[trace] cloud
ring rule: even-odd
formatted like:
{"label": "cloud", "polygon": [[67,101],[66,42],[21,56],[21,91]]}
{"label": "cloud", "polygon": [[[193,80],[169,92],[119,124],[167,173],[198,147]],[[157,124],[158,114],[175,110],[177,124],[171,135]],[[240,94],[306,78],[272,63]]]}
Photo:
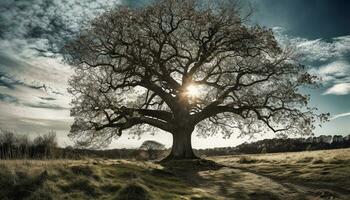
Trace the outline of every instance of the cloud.
{"label": "cloud", "polygon": [[1,38],[6,39],[25,38],[34,42],[38,40],[46,39],[46,45],[39,47],[33,47],[33,48],[46,51],[54,52],[58,52],[65,41],[74,35],[79,29],[82,24],[105,10],[112,8],[121,3],[117,0],[113,1],[107,0],[86,0],[82,1],[78,0],[63,1],[59,0],[33,0],[29,1],[23,0],[17,1],[0,1],[0,30],[2,30],[0,34]]}
{"label": "cloud", "polygon": [[18,80],[17,80],[13,77],[10,76],[5,73],[1,73],[0,71],[0,86],[13,90],[17,89],[16,88],[16,86],[22,86],[34,89],[42,89],[47,90],[47,87],[43,84],[44,85],[40,85],[40,83],[36,83],[34,82],[30,83],[26,83],[22,81]]}
{"label": "cloud", "polygon": [[350,94],[350,83],[339,83],[341,84],[337,84],[333,86],[326,90],[323,94],[326,95],[332,94],[337,95],[345,95]]}
{"label": "cloud", "polygon": [[5,1],[0,1],[0,116],[0,124],[2,128],[8,128],[26,132],[31,131],[40,131],[53,129],[57,129],[63,131],[68,131],[71,120],[68,109],[69,108],[70,96],[67,92],[68,85],[67,81],[73,73],[71,67],[63,63],[59,52],[64,43],[76,34],[84,23],[98,15],[105,10],[111,9],[120,3],[118,0],[113,1],[107,0],[88,0],[84,1],[76,0],[67,1],[55,0],[7,0]]}
{"label": "cloud", "polygon": [[56,100],[56,98],[48,97],[38,97],[43,100],[52,101]]}
{"label": "cloud", "polygon": [[312,67],[314,68],[310,69],[310,73],[314,74],[321,78],[322,78],[322,82],[327,85],[330,83],[331,84],[335,84],[339,83],[350,82],[350,64],[348,61],[342,60],[336,60],[336,61],[328,63],[317,68],[318,67]]}
{"label": "cloud", "polygon": [[4,73],[0,72],[0,86],[5,87],[9,89],[14,89],[15,87],[14,85],[16,84],[16,80],[15,82],[11,77],[8,76]]}
{"label": "cloud", "polygon": [[[69,130],[69,126],[72,122],[68,120],[61,120],[39,119],[41,118],[36,119],[20,117],[11,117],[1,118],[1,115],[0,118],[0,127],[3,129],[9,130],[13,130],[17,131],[21,133],[40,134],[46,133],[50,130],[59,131],[66,136],[66,134]],[[64,135],[62,135],[57,134],[58,139]]]}
{"label": "cloud", "polygon": [[349,55],[350,53],[350,35],[347,36],[332,38],[328,41],[323,39],[310,40],[299,38],[294,39],[293,43],[295,43],[298,51],[303,57],[304,60],[313,62],[314,61],[326,61],[331,59],[335,59],[342,58]]}
{"label": "cloud", "polygon": [[310,40],[306,38],[298,37],[293,37],[287,34],[287,30],[281,27],[274,27],[273,30],[278,41],[282,46],[290,46],[294,47],[301,60],[302,61],[311,63],[312,62],[317,62],[332,61],[340,59],[345,59],[350,56],[350,35],[346,35],[344,36],[331,38],[327,39],[321,38]]}
{"label": "cloud", "polygon": [[314,68],[309,71],[314,74],[315,74],[320,77],[321,77],[323,84],[327,88],[323,95],[345,95],[350,94],[350,64],[348,61],[338,60],[322,66],[318,68]]}
{"label": "cloud", "polygon": [[348,113],[343,113],[335,115],[330,118],[332,120],[339,118],[350,116],[350,112],[346,112]]}
{"label": "cloud", "polygon": [[0,101],[6,102],[9,103],[18,103],[18,99],[16,97],[6,94],[4,94],[0,93]]}
{"label": "cloud", "polygon": [[61,110],[68,110],[69,108],[64,107],[54,104],[47,103],[43,102],[40,102],[36,103],[27,103],[22,105],[34,108],[42,108],[46,109]]}
{"label": "cloud", "polygon": [[345,61],[336,61],[321,67],[319,69],[320,74],[325,75],[330,75],[335,74],[337,76],[343,76],[347,74],[350,70],[350,64]]}
{"label": "cloud", "polygon": [[310,73],[316,75],[321,78],[322,84],[327,90],[322,94],[327,95],[345,95],[350,94],[350,35],[348,35],[327,39],[320,38],[311,40],[299,37],[292,37],[286,33],[286,29],[279,27],[275,27],[273,30],[278,41],[282,47],[291,46],[295,49],[297,55],[302,63],[307,65]]}
{"label": "cloud", "polygon": [[[91,0],[81,1],[77,0],[67,1],[54,0],[50,1],[44,0],[34,0],[28,1],[21,0],[17,1],[0,1],[0,93],[7,96],[3,96],[3,103],[10,103],[10,96],[16,98],[18,102],[17,106],[23,106],[36,108],[59,109],[67,109],[71,97],[67,94],[68,80],[73,73],[71,67],[63,63],[61,55],[57,53],[63,44],[78,31],[83,24],[105,10],[111,9],[121,3],[117,0],[113,1],[107,0]],[[55,104],[44,102],[39,100],[50,101],[55,101]],[[38,95],[43,98],[37,98]]]}
{"label": "cloud", "polygon": [[[68,80],[73,72],[70,66],[63,63],[59,57],[54,58],[50,57],[39,57],[35,55],[35,52],[28,47],[28,43],[23,40],[14,40],[12,43],[7,40],[0,40],[0,57],[6,58],[6,62],[0,59],[0,92],[9,94],[17,97],[19,96],[26,101],[31,98],[33,102],[38,100],[35,96],[39,96],[55,98],[62,107],[67,107],[69,103],[69,95],[67,94]],[[22,50],[18,47],[22,45]]]}
{"label": "cloud", "polygon": [[[14,104],[17,106],[22,106],[36,108],[40,108],[58,110],[68,110],[68,108],[55,104],[43,102],[28,102],[24,100],[19,99],[16,97],[8,94],[4,94],[0,93],[0,101],[10,104]],[[46,100],[56,100],[53,98],[43,98]]]}

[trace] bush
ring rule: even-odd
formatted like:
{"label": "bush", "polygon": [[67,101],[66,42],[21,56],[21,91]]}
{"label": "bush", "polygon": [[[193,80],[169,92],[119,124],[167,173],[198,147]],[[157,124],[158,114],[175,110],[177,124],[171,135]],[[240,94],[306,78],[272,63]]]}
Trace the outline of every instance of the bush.
{"label": "bush", "polygon": [[342,160],[338,158],[333,158],[329,160],[328,159],[328,163],[333,164],[346,164],[349,163],[345,160]]}
{"label": "bush", "polygon": [[313,161],[314,158],[310,157],[303,157],[305,158],[301,158],[301,159],[296,162],[298,163],[308,163],[312,161]]}
{"label": "bush", "polygon": [[71,192],[80,191],[84,193],[89,196],[95,197],[100,194],[100,192],[95,185],[92,184],[88,179],[84,177],[80,177],[68,185],[62,186],[62,190],[66,192]]}
{"label": "bush", "polygon": [[117,175],[122,178],[133,179],[135,179],[139,177],[137,174],[137,173],[130,171],[132,172],[126,171],[128,172],[122,172],[121,174]]}
{"label": "bush", "polygon": [[8,199],[11,195],[13,188],[14,184],[15,186],[16,179],[14,175],[12,173],[8,168],[4,166],[0,166],[1,170],[0,171],[0,186],[1,190],[0,195],[0,199]]}
{"label": "bush", "polygon": [[237,161],[242,164],[247,164],[254,163],[258,162],[258,160],[247,156],[243,156]]}
{"label": "bush", "polygon": [[39,189],[31,194],[31,196],[26,200],[52,200],[54,199],[51,194],[51,192],[49,188],[41,188]]}
{"label": "bush", "polygon": [[110,193],[114,193],[114,194],[120,190],[121,189],[121,185],[117,184],[105,184],[100,187],[100,188],[103,192]]}
{"label": "bush", "polygon": [[312,163],[315,164],[323,164],[324,163],[323,159],[316,159],[315,161],[314,159]]}
{"label": "bush", "polygon": [[119,200],[150,200],[151,198],[149,193],[146,187],[138,183],[134,182],[128,184],[119,191],[118,196],[116,199]]}
{"label": "bush", "polygon": [[81,175],[89,177],[92,177],[94,174],[93,170],[88,166],[81,166],[77,165],[79,166],[73,166],[70,168],[73,173],[77,175]]}
{"label": "bush", "polygon": [[43,172],[37,176],[31,176],[24,172],[20,171],[12,172],[5,167],[3,167],[3,168],[0,172],[0,186],[1,190],[0,195],[0,199],[23,199],[30,198],[31,195],[42,188],[43,183],[46,181],[48,175],[46,171]]}

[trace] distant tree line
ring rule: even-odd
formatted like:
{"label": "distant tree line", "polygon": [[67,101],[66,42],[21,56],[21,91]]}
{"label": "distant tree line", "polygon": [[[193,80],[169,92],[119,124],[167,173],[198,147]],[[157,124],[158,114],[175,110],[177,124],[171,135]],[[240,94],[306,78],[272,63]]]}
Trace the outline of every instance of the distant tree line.
{"label": "distant tree line", "polygon": [[26,135],[13,133],[13,132],[0,129],[0,159],[71,159],[94,158],[117,159],[128,159],[147,160],[160,158],[166,150],[163,144],[161,144],[155,141],[146,141],[137,149],[110,149],[104,150],[84,149],[68,146],[64,148],[58,146],[57,143],[56,133],[52,131],[48,133],[31,139]]}
{"label": "distant tree line", "polygon": [[56,136],[55,132],[50,132],[46,134],[41,136],[37,136],[37,137],[31,140],[27,135],[22,135],[14,134],[13,132],[0,130],[0,159],[21,159],[25,158],[32,159],[41,159],[46,158],[48,159],[53,158],[54,152],[57,148],[57,143]]}
{"label": "distant tree line", "polygon": [[244,154],[271,153],[284,152],[295,152],[309,150],[323,150],[327,149],[350,148],[350,135],[344,137],[340,135],[330,136],[322,135],[317,137],[301,138],[280,138],[266,139],[255,142],[249,143],[244,143],[239,145],[235,147],[228,147],[218,148],[204,149],[196,150],[197,155],[216,156],[221,155]]}
{"label": "distant tree line", "polygon": [[146,150],[136,149],[126,149],[128,148],[116,149],[99,150],[91,149],[84,149],[76,148],[69,146],[65,148],[59,148],[57,152],[58,158],[69,159],[74,159],[91,158],[112,159],[129,159],[144,160],[148,160],[148,153]]}
{"label": "distant tree line", "polygon": [[60,148],[59,151],[62,158],[76,159],[80,159],[85,157],[94,158],[117,159],[125,159],[148,160],[155,160],[160,159],[167,155],[170,151],[170,149],[166,149],[164,145],[156,141],[150,140],[145,140],[139,148],[131,149],[125,149],[127,148],[119,149],[110,149],[104,150],[84,149],[74,148],[70,146],[64,148]]}
{"label": "distant tree line", "polygon": [[[0,159],[74,159],[91,158],[114,159],[125,159],[148,160],[153,160],[160,159],[165,156],[171,151],[164,146],[164,145],[155,141],[145,141],[138,149],[109,149],[105,150],[83,149],[68,146],[64,148],[58,147],[55,132],[50,132],[31,139],[26,135],[15,134],[9,131],[0,130]],[[235,147],[229,147],[202,149],[195,149],[194,151],[197,156],[217,156],[224,155],[247,154],[267,153],[288,152],[293,152],[309,150],[318,150],[329,149],[346,148],[350,148],[350,135],[344,137],[340,135],[328,136],[322,135],[317,137],[301,138],[282,138],[266,139],[250,143],[244,143]]]}

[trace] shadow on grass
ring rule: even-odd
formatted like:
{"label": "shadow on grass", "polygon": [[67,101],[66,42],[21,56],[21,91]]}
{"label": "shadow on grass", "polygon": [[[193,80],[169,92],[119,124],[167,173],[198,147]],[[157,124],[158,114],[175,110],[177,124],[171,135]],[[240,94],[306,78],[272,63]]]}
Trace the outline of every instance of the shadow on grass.
{"label": "shadow on grass", "polygon": [[159,163],[165,168],[157,173],[163,175],[171,175],[180,177],[190,183],[195,185],[201,183],[201,177],[197,174],[202,171],[213,170],[218,170],[225,166],[210,160],[200,159],[186,159],[182,160],[164,160]]}
{"label": "shadow on grass", "polygon": [[202,188],[208,195],[208,197],[193,197],[190,199],[197,200],[214,199],[219,196],[228,199],[251,200],[255,199],[268,200],[276,200],[281,199],[274,193],[269,191],[270,187],[262,188],[257,188],[246,186],[241,186],[239,183],[245,179],[242,171],[234,170],[226,166],[210,160],[198,159],[194,159],[192,160],[169,160],[160,163],[164,168],[160,174],[173,175],[182,179],[191,184],[192,188]]}

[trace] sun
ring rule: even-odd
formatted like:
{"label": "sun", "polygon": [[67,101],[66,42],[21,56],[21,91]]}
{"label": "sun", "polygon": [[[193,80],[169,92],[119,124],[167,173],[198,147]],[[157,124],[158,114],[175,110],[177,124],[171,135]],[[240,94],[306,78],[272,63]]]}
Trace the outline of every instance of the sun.
{"label": "sun", "polygon": [[188,85],[186,88],[187,93],[188,97],[195,98],[196,98],[200,95],[200,91],[198,87],[198,86],[191,84],[192,85]]}

